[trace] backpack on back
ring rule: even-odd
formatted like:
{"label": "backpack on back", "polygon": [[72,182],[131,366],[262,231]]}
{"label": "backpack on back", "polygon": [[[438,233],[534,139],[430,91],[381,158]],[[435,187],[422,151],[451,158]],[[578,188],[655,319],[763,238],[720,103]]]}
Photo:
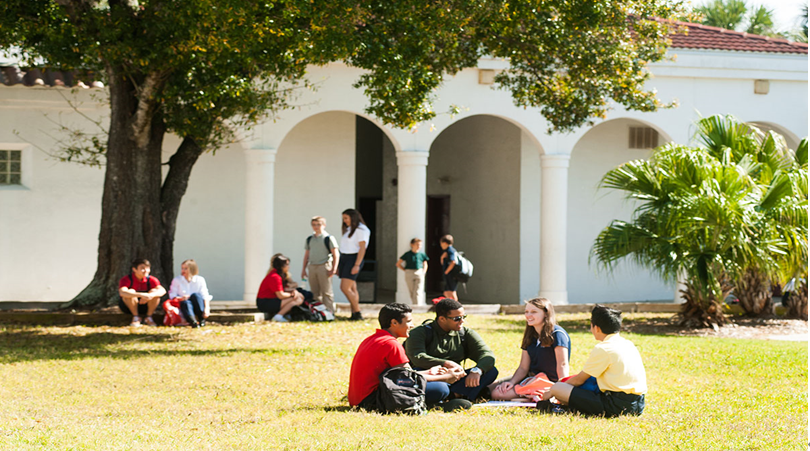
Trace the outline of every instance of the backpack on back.
{"label": "backpack on back", "polygon": [[377,393],[377,409],[382,413],[401,413],[415,415],[425,415],[427,411],[425,393],[427,382],[424,376],[411,369],[403,367],[393,367],[384,371],[379,378],[379,385]]}
{"label": "backpack on back", "polygon": [[[324,244],[328,252],[331,252],[333,248],[332,247],[331,241],[330,239],[331,235],[327,234],[324,237]],[[309,235],[306,240],[307,247],[308,246],[310,246],[310,242],[313,236],[314,235]]]}
{"label": "backpack on back", "polygon": [[452,271],[454,276],[457,281],[464,283],[468,281],[472,277],[474,268],[473,264],[469,260],[463,256],[463,252],[456,251],[456,265]]}

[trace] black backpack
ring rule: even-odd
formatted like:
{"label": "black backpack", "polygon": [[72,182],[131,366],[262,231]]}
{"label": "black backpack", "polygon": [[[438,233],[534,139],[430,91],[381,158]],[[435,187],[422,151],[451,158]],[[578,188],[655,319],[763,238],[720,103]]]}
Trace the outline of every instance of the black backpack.
{"label": "black backpack", "polygon": [[[147,284],[147,292],[154,288],[158,287],[157,286],[153,287],[151,285],[152,276],[150,275],[151,276],[147,276],[146,280]],[[129,283],[128,288],[133,289],[134,283],[135,278],[133,276],[131,272],[128,277],[129,277]]]}
{"label": "black backpack", "polygon": [[425,394],[427,382],[424,376],[409,368],[401,367],[394,367],[386,370],[379,376],[379,385],[376,398],[377,408],[381,413],[401,413],[415,415],[426,415],[427,409]]}
{"label": "black backpack", "polygon": [[[332,248],[332,244],[330,239],[331,235],[327,234],[326,234],[324,238],[324,244],[327,249],[328,252],[331,252]],[[310,242],[313,236],[314,235],[309,235],[306,240],[307,247],[308,246],[310,246]]]}
{"label": "black backpack", "polygon": [[299,288],[298,291],[304,295],[304,301],[301,305],[295,306],[291,309],[289,314],[292,321],[307,321],[312,322],[333,321],[335,318],[333,313],[327,309],[323,303],[314,299],[311,292]]}
{"label": "black backpack", "polygon": [[457,251],[456,256],[456,264],[451,272],[454,278],[458,281],[462,283],[466,283],[472,277],[474,269],[474,265],[465,257],[463,252]]}

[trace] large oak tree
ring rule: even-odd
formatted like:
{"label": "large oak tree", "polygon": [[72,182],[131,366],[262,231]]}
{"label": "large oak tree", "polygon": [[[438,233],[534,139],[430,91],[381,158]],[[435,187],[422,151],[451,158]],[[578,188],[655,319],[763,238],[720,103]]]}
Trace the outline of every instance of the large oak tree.
{"label": "large oak tree", "polygon": [[[279,113],[289,106],[290,92],[306,85],[306,67],[338,61],[367,70],[356,82],[369,98],[368,112],[392,127],[412,127],[435,116],[432,103],[444,76],[475,65],[485,55],[509,59],[511,67],[497,76],[496,85],[511,92],[517,106],[537,107],[554,131],[567,131],[603,116],[615,103],[634,110],[653,111],[664,105],[642,86],[649,76],[646,65],[664,58],[672,28],[667,20],[680,14],[680,0],[552,0],[518,1],[456,0],[414,1],[283,0],[264,2],[241,0],[6,0],[0,8],[0,45],[57,69],[98,70],[108,85],[110,109],[108,140],[102,150],[106,167],[96,275],[89,284],[70,304],[76,306],[110,305],[117,300],[117,279],[128,271],[132,256],[148,257],[158,278],[172,278],[174,233],[178,212],[193,166],[202,153],[228,142],[234,130]],[[165,134],[174,133],[183,140],[167,162],[160,161]],[[162,178],[161,164],[168,164],[168,174]]]}

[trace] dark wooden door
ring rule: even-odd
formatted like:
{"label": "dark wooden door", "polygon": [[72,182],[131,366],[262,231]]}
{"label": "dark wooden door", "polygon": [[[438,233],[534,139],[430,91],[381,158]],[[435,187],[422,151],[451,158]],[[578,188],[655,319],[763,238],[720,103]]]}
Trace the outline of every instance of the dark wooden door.
{"label": "dark wooden door", "polygon": [[431,294],[436,295],[441,294],[443,289],[442,282],[442,270],[440,262],[440,258],[443,251],[440,246],[440,238],[450,232],[450,195],[427,196],[427,220],[426,241],[424,244],[425,251],[430,259],[429,264],[428,273],[426,279],[426,291],[430,300]]}

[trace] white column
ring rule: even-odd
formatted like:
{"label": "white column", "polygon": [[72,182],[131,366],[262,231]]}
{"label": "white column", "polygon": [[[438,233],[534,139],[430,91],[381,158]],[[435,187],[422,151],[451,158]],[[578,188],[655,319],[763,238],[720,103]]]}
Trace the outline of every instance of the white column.
{"label": "white column", "polygon": [[245,150],[246,169],[245,174],[246,187],[245,204],[245,277],[244,300],[248,305],[254,305],[259,286],[270,265],[270,258],[273,253],[273,241],[274,225],[273,221],[274,199],[274,169],[277,149],[272,148],[265,149],[251,149]]}
{"label": "white column", "polygon": [[[397,213],[397,238],[396,245],[398,257],[410,249],[410,240],[414,238],[425,240],[426,220],[426,187],[426,167],[428,163],[429,151],[397,151],[398,172],[397,195],[398,200]],[[396,302],[410,304],[411,302],[409,292],[404,280],[404,273],[398,270],[397,283]],[[425,305],[425,293],[421,292],[419,299],[419,305]],[[437,262],[429,262],[429,264],[437,264]]]}
{"label": "white column", "polygon": [[543,155],[541,159],[541,212],[540,287],[539,296],[547,298],[555,305],[568,304],[567,291],[567,219],[569,155]]}

